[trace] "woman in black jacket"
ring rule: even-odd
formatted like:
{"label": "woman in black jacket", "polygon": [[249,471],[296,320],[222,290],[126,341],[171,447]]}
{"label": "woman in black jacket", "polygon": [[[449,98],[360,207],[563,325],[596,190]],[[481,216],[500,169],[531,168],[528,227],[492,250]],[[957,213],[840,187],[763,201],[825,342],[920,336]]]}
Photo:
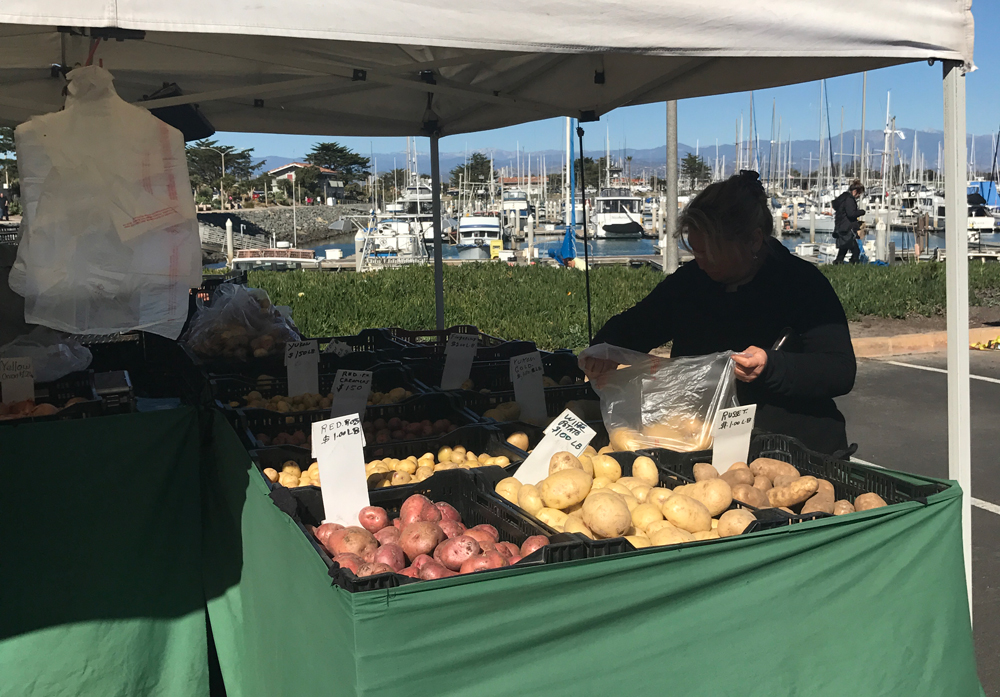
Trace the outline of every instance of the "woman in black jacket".
{"label": "woman in black jacket", "polygon": [[[647,352],[672,340],[671,356],[690,356],[733,350],[740,404],[757,403],[756,427],[797,438],[813,449],[830,454],[847,448],[845,420],[832,399],[852,390],[856,372],[856,361],[844,310],[828,281],[811,263],[794,256],[772,237],[772,218],[767,198],[756,172],[743,172],[703,190],[684,211],[678,224],[695,259],[664,280],[636,306],[610,319],[592,340]],[[590,358],[582,366],[592,379],[618,366],[612,362]],[[771,347],[787,333],[790,337],[779,350]]]}

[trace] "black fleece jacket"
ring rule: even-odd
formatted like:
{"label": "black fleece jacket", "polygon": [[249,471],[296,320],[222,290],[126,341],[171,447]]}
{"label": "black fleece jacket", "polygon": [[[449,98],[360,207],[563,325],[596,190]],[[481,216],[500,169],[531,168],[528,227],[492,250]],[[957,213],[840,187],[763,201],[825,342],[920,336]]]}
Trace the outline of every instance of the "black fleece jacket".
{"label": "black fleece jacket", "polygon": [[[645,353],[672,340],[672,356],[702,355],[726,350],[741,351],[752,345],[766,350],[768,358],[764,372],[752,383],[736,383],[740,404],[758,404],[756,425],[769,431],[796,437],[812,448],[828,454],[847,447],[845,420],[832,399],[852,390],[856,374],[856,361],[844,309],[828,281],[811,263],[794,256],[773,238],[766,245],[767,258],[755,277],[749,282],[732,290],[710,279],[692,260],[659,284],[648,296],[630,309],[610,319],[593,339],[593,344],[604,342]],[[779,351],[770,348],[789,328],[792,337]]]}

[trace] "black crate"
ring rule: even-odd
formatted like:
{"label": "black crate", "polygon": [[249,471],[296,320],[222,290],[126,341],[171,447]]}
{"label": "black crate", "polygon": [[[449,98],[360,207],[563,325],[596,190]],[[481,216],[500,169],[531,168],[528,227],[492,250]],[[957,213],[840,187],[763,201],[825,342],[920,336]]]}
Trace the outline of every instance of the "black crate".
{"label": "black crate", "polygon": [[926,503],[927,497],[947,489],[947,485],[934,483],[917,484],[903,480],[883,470],[842,460],[810,450],[798,440],[782,435],[758,433],[751,440],[749,456],[750,461],[759,457],[767,457],[790,463],[798,469],[801,474],[827,480],[833,485],[836,498],[854,501],[856,497],[864,493],[876,493],[889,504],[911,501]]}
{"label": "black crate", "polygon": [[[429,393],[415,396],[395,404],[370,406],[365,411],[364,421],[372,422],[380,418],[388,420],[395,417],[408,421],[437,420],[446,419],[458,427],[476,422],[475,416],[461,407],[457,399],[445,393]],[[331,418],[329,409],[311,411],[283,413],[259,409],[237,410],[241,414],[250,448],[264,447],[270,443],[261,442],[257,435],[263,434],[272,438],[280,433],[293,434],[300,430],[308,438],[311,433],[311,423]],[[396,444],[423,443],[431,439],[417,439],[397,441]],[[365,451],[370,453],[377,444],[370,442]],[[378,448],[388,448],[392,443],[378,444]]]}
{"label": "black crate", "polygon": [[[259,392],[265,399],[277,395],[287,395],[288,389],[287,373],[283,365],[277,375],[264,375],[256,379],[243,377],[225,376],[213,377],[208,380],[211,390],[219,408],[246,408],[244,396],[253,391]],[[432,391],[414,378],[409,370],[397,362],[382,362],[365,369],[372,371],[372,392],[387,392],[395,388],[401,387],[415,395],[428,393]],[[330,395],[336,376],[336,371],[326,371],[321,369],[318,376],[318,392],[323,395]],[[268,411],[270,410],[253,409],[248,411]]]}
{"label": "black crate", "polygon": [[[43,416],[28,416],[21,418],[0,420],[0,425],[15,425],[25,423],[99,417],[104,413],[102,400],[95,391],[93,371],[87,370],[70,373],[55,381],[35,384],[34,404],[51,404],[61,409],[55,414]],[[65,403],[74,397],[86,400],[63,408]]]}
{"label": "black crate", "polygon": [[[411,495],[420,494],[435,502],[447,502],[458,510],[464,525],[470,527],[486,523],[497,529],[500,539],[520,546],[529,536],[554,534],[547,527],[539,526],[534,520],[520,512],[499,504],[496,498],[468,471],[458,469],[439,472],[420,483],[370,491],[370,504],[386,509],[391,517],[398,517],[400,505]],[[334,563],[326,551],[304,527],[304,531],[310,538],[329,568],[335,584],[351,592],[359,592],[392,588],[418,580],[392,573],[359,578],[349,571]],[[318,526],[325,517],[321,493],[318,489],[306,488],[290,491],[297,504],[293,516],[301,526]]]}

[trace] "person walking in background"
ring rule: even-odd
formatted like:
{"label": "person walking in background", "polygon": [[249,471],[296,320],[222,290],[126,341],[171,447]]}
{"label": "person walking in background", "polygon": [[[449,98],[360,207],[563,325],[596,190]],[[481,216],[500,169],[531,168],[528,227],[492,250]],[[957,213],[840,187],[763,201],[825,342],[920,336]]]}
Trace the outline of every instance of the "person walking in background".
{"label": "person walking in background", "polygon": [[851,253],[851,264],[860,263],[861,251],[858,241],[859,237],[858,232],[863,224],[860,219],[866,212],[858,208],[857,201],[864,192],[864,186],[856,178],[846,191],[836,198],[832,203],[835,213],[835,226],[834,235],[838,249],[838,255],[833,264],[844,264],[847,253]]}

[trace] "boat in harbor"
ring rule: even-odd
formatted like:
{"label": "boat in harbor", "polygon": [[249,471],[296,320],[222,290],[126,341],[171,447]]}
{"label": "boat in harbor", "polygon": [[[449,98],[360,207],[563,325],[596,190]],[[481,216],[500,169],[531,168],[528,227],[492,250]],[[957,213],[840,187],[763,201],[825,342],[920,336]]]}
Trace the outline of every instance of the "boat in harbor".
{"label": "boat in harbor", "polygon": [[605,188],[593,199],[591,221],[593,225],[593,236],[598,239],[615,238],[640,238],[643,234],[643,199],[635,195],[627,188]]}
{"label": "boat in harbor", "polygon": [[457,252],[460,259],[490,259],[492,255],[492,248],[498,244],[502,249],[504,236],[500,217],[496,215],[482,215],[463,216],[459,219]]}

